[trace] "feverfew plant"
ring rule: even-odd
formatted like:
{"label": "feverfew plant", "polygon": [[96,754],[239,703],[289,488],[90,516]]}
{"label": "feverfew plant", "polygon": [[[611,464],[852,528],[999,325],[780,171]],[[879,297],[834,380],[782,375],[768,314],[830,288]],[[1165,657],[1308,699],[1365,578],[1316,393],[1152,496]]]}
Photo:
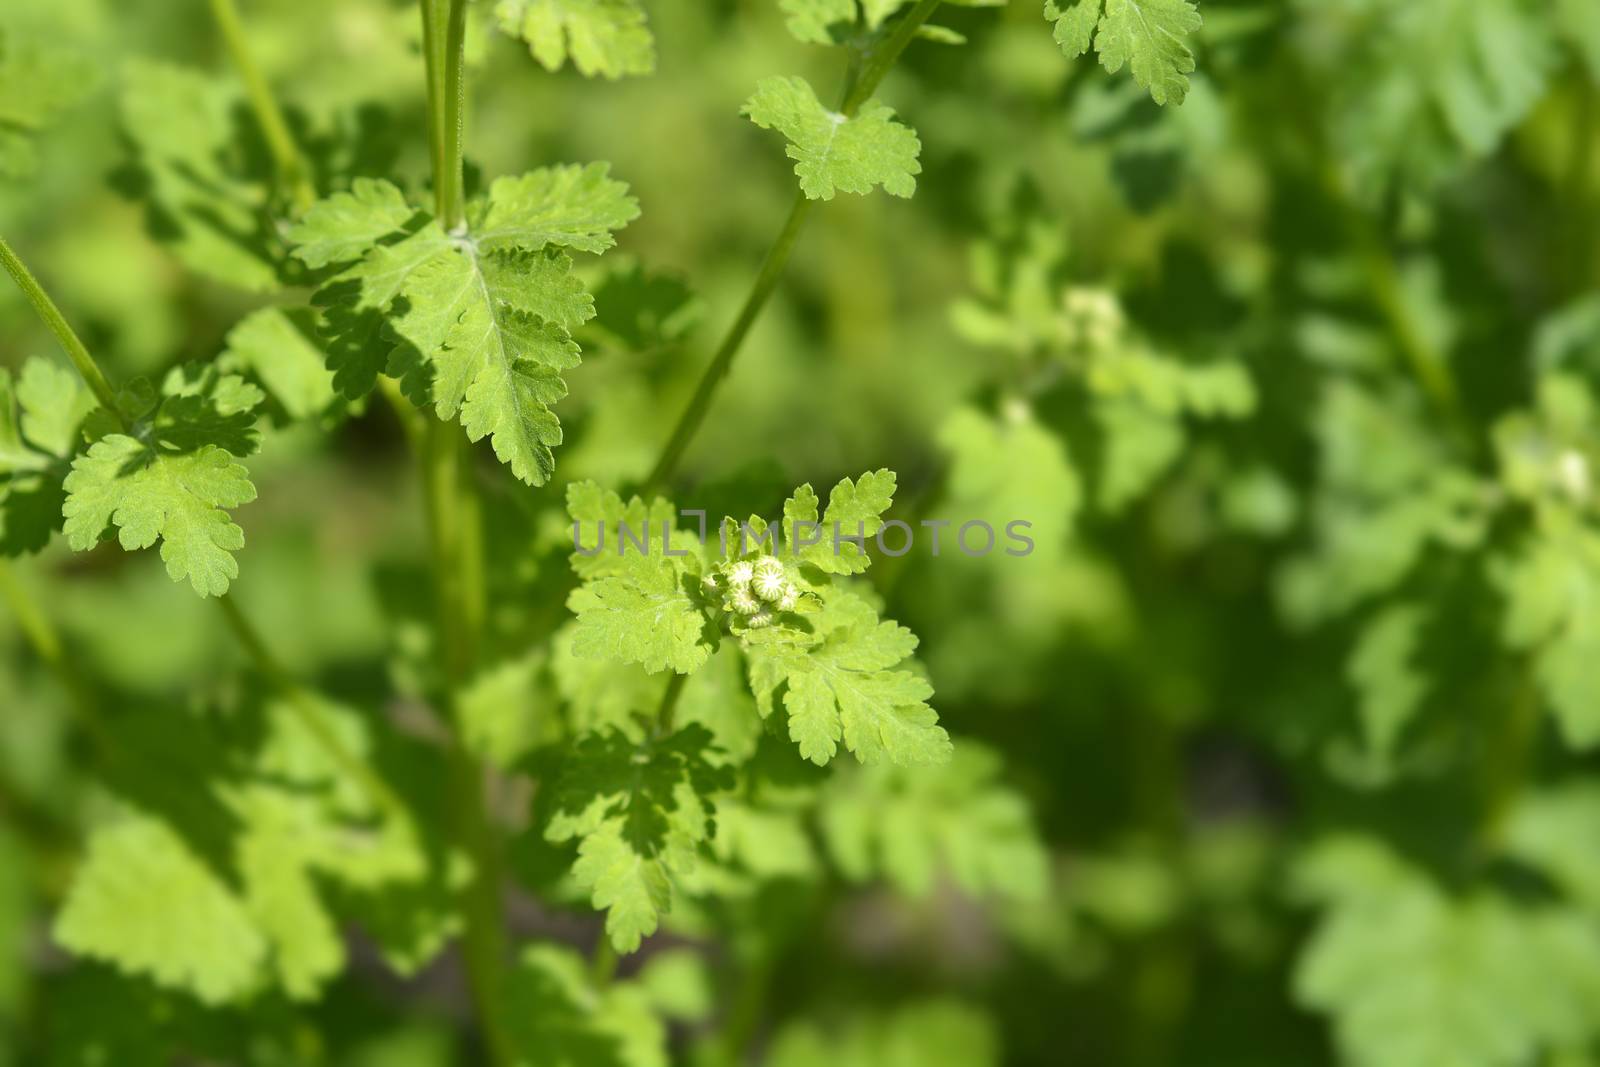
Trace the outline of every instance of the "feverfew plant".
{"label": "feverfew plant", "polygon": [[1363,1067],[1581,1065],[1600,1056],[1600,790],[1593,761],[1600,742],[1600,7],[1583,0],[1031,0],[749,0],[408,0],[119,6],[100,0],[8,0],[0,14],[0,302],[0,1066],[576,1067],[1252,1063]]}

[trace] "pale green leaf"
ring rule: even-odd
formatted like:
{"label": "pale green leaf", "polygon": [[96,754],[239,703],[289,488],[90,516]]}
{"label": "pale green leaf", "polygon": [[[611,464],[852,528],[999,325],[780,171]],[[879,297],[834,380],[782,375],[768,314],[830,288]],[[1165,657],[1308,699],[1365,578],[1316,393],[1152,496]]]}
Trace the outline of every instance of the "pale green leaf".
{"label": "pale green leaf", "polygon": [[617,730],[581,738],[565,760],[546,821],[545,836],[552,841],[579,840],[579,855],[572,872],[579,883],[591,891],[594,906],[607,911],[606,930],[618,952],[631,952],[658,927],[659,917],[671,907],[674,874],[693,870],[698,847],[712,836],[713,797],[732,786],[731,776],[710,763],[711,735],[702,727],[693,724],[663,738],[635,742]]}
{"label": "pale green leaf", "polygon": [[849,879],[865,882],[882,876],[907,896],[926,897],[944,875],[972,897],[1023,901],[1043,899],[1049,884],[1049,857],[1024,798],[1002,785],[1002,763],[996,754],[974,742],[956,742],[949,765],[935,768],[863,768],[836,777],[824,794],[820,810],[824,837],[831,855]]}
{"label": "pale green leaf", "polygon": [[310,325],[303,316],[278,308],[263,308],[249,314],[228,333],[226,350],[218,359],[219,369],[250,374],[264,386],[267,393],[295,420],[308,420],[329,413],[337,405],[333,377],[326,365],[326,354],[311,338]]}
{"label": "pale green leaf", "polygon": [[294,256],[313,269],[357,259],[381,239],[401,229],[415,213],[396,186],[383,179],[356,178],[348,192],[336,193],[314,204],[287,233],[287,238],[294,247]]}
{"label": "pale green leaf", "polygon": [[894,196],[909,197],[915,192],[920,142],[912,129],[893,121],[893,110],[876,102],[867,102],[854,117],[825,109],[804,77],[765,78],[742,110],[761,128],[779,130],[788,140],[787,156],[796,161],[795,171],[807,198],[831,200],[837,191],[866,194],[879,185]]}
{"label": "pale green leaf", "polygon": [[160,405],[129,434],[117,432],[103,437],[75,460],[65,481],[64,530],[74,550],[92,549],[107,529],[115,526],[122,548],[132,551],[161,541],[161,556],[173,581],[188,579],[200,596],[222,596],[239,571],[233,553],[244,547],[243,533],[227,512],[256,498],[247,470],[234,457],[249,454],[256,446],[253,411],[262,394],[236,377],[184,367],[168,377]]}
{"label": "pale green leaf", "polygon": [[140,816],[95,831],[89,840],[88,853],[54,925],[54,939],[69,951],[107,962],[129,974],[146,976],[163,985],[187,989],[208,1004],[238,1000],[255,988],[268,945],[244,906],[164,823]]}
{"label": "pale green leaf", "polygon": [[653,1009],[649,992],[628,980],[597,985],[592,981],[588,964],[576,951],[561,945],[541,944],[528,948],[511,972],[504,996],[514,1052],[513,1067],[668,1067],[667,1030]]}
{"label": "pale green leaf", "polygon": [[569,60],[586,77],[601,75],[609,79],[653,73],[655,66],[655,45],[643,9],[636,0],[500,0],[494,11],[501,31],[526,41],[535,59],[548,70],[557,71]]}
{"label": "pale green leaf", "polygon": [[1082,0],[1066,6],[1051,0],[1045,4],[1045,17],[1055,23],[1054,38],[1068,57],[1084,55],[1092,42],[1106,71],[1116,73],[1128,64],[1137,83],[1148,90],[1157,104],[1182,103],[1188,89],[1188,75],[1196,68],[1188,37],[1201,27],[1201,18],[1190,0],[1102,0]]}

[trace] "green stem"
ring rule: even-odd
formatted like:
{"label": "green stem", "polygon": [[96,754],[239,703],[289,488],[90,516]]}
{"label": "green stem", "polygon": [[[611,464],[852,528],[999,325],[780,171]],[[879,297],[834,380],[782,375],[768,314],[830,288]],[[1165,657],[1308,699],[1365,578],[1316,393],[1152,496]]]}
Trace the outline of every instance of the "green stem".
{"label": "green stem", "polygon": [[39,317],[54,334],[76,369],[104,409],[122,422],[122,417],[113,389],[102,371],[55,304],[4,239],[0,237],[0,262],[33,306]]}
{"label": "green stem", "polygon": [[747,335],[782,276],[797,239],[814,204],[802,194],[798,194],[783,228],[774,244],[767,253],[755,282],[737,318],[717,349],[680,417],[667,443],[641,489],[641,495],[646,496],[661,488],[677,467],[688,445],[704,421],[714,394],[721,382],[727,375]]}
{"label": "green stem", "polygon": [[464,127],[464,42],[467,0],[421,0],[430,124],[430,136],[437,216],[447,231],[464,223],[463,143]]}
{"label": "green stem", "polygon": [[657,712],[658,730],[661,736],[669,736],[675,729],[675,710],[689,675],[674,672],[671,676]]}
{"label": "green stem", "polygon": [[[517,1059],[504,1016],[503,978],[509,943],[502,896],[498,841],[486,804],[487,771],[460,740],[455,697],[471,675],[485,603],[479,504],[466,472],[458,427],[426,416],[419,450],[436,587],[443,704],[452,729],[450,748],[452,801],[459,840],[472,859],[474,871],[459,899],[466,919],[465,954],[473,994],[492,1063],[507,1067]],[[463,60],[467,0],[421,0],[436,216],[448,231],[465,225],[463,165],[464,93]]]}
{"label": "green stem", "polygon": [[853,117],[862,105],[868,101],[921,27],[925,24],[942,0],[919,0],[918,4],[896,24],[893,31],[881,44],[870,51],[853,89],[849,92],[841,109],[845,115]]}
{"label": "green stem", "polygon": [[619,958],[607,932],[602,928],[591,960],[591,980],[596,990],[602,990],[609,986],[615,975],[619,962]]}
{"label": "green stem", "polygon": [[0,557],[0,590],[26,638],[41,660],[56,673],[61,674],[66,670],[62,644],[59,636],[23,586],[7,561]]}
{"label": "green stem", "polygon": [[280,189],[288,193],[299,211],[308,209],[316,198],[306,165],[268,83],[250,52],[248,39],[234,0],[209,0],[213,16],[235,67],[244,83],[247,96],[273,160]]}
{"label": "green stem", "polygon": [[442,703],[452,729],[449,749],[452,805],[458,838],[472,860],[473,874],[459,896],[466,922],[464,949],[473,995],[493,1064],[507,1067],[516,1059],[504,1013],[504,971],[509,945],[501,888],[502,883],[498,844],[486,805],[487,771],[460,740],[455,697],[471,675],[481,615],[481,571],[470,543],[476,536],[476,498],[463,483],[463,451],[457,426],[429,418],[423,434],[421,460],[438,611],[439,653],[442,672]]}
{"label": "green stem", "polygon": [[113,752],[115,748],[109,741],[109,734],[100,715],[98,703],[83,673],[73,667],[66,654],[64,645],[56,629],[7,561],[0,558],[0,591],[28,642],[40,660],[57,678],[69,694],[85,728],[104,754]]}
{"label": "green stem", "polygon": [[222,595],[217,602],[231,630],[258,670],[285,700],[289,709],[345,775],[360,785],[377,810],[392,818],[407,819],[406,808],[388,784],[361,758],[346,745],[334,725],[323,700],[297,683],[287,669],[271,654],[259,632],[246,617],[232,595]]}
{"label": "green stem", "polygon": [[[748,334],[782,276],[814,203],[800,192],[776,240],[767,253],[755,281],[735,321],[716,350],[642,488],[640,494],[646,496],[660,489],[676,470],[686,448],[704,422],[716,390],[728,373]],[[894,28],[887,38],[870,52],[858,72],[854,65],[847,79],[847,92],[840,111],[851,117],[867,102],[941,0],[921,0]]]}
{"label": "green stem", "polygon": [[1509,704],[1498,735],[1489,749],[1485,778],[1484,812],[1480,835],[1480,857],[1486,860],[1494,857],[1502,840],[1507,823],[1535,766],[1538,749],[1541,702],[1539,686],[1531,661],[1524,658],[1509,697]]}

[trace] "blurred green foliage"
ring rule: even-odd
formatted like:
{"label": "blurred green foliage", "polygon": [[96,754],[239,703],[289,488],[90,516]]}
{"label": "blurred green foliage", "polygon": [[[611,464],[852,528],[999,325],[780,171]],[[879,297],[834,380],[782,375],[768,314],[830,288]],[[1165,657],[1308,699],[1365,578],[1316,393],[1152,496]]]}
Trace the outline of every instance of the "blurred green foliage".
{"label": "blurred green foliage", "polygon": [[[515,962],[502,997],[521,1064],[706,1064],[1483,1067],[1600,1062],[1600,23],[1593,0],[1206,0],[1186,44],[1138,28],[1191,25],[1181,0],[1054,2],[947,2],[879,89],[886,111],[829,112],[847,70],[846,27],[892,27],[910,5],[887,0],[481,0],[466,26],[468,193],[537,168],[604,160],[640,208],[604,259],[548,255],[594,296],[552,340],[584,351],[540,397],[562,421],[504,467],[484,440],[468,464],[482,507],[486,602],[472,679],[451,698],[464,745],[490,766]],[[413,2],[247,0],[247,36],[322,197],[372,177],[393,182],[389,222],[343,256],[316,245],[204,1],[7,0],[0,10],[0,234],[23,255],[115,382],[162,382],[101,417],[17,289],[0,285],[0,539],[9,612],[0,616],[0,1064],[450,1066],[487,1062],[468,993],[456,896],[473,869],[451,832],[428,531],[403,416],[371,387],[390,358],[311,296],[333,263],[383,255],[431,197],[421,25]],[[918,546],[845,582],[804,588],[827,605],[795,646],[618,625],[595,602],[651,592],[662,573],[585,571],[570,612],[569,518],[619,517],[652,465],[795,200],[796,164],[817,203],[787,271],[666,491],[683,508],[778,518],[791,491],[889,468]],[[897,690],[886,703],[945,765],[903,766],[832,728],[833,695],[807,744],[779,704],[852,654]],[[190,585],[242,604],[353,756],[395,786],[414,820],[397,821],[334,760]],[[966,557],[953,539],[968,520],[1031,521],[1032,554]],[[128,464],[179,498],[153,515],[119,511]],[[860,134],[870,167],[829,157],[835,123]],[[692,622],[702,605],[673,571],[662,589]],[[70,669],[53,673],[37,651],[56,635]],[[64,492],[86,495],[60,538]],[[683,684],[643,668],[697,665]],[[946,520],[937,558],[922,522]],[[649,729],[666,697],[676,730]]]}

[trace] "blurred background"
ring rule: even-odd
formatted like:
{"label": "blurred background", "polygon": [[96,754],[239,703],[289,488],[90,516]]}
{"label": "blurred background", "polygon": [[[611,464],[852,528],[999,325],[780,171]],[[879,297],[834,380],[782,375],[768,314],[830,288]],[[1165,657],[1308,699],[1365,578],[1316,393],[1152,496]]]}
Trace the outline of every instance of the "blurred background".
{"label": "blurred background", "polygon": [[[887,466],[901,476],[894,518],[1032,522],[1033,555],[882,559],[869,576],[891,617],[914,629],[957,760],[936,771],[813,770],[748,718],[763,789],[728,812],[704,881],[621,971],[666,1030],[673,1062],[808,1064],[1361,1065],[1600,1064],[1600,541],[1591,465],[1599,461],[1600,11],[1590,0],[1208,0],[1188,100],[1161,110],[1129,78],[1062,55],[1032,0],[940,12],[966,44],[916,43],[880,92],[924,142],[916,198],[840,196],[820,207],[673,486],[680,505],[775,515],[787,490]],[[583,727],[568,653],[529,637],[562,618],[564,483],[639,484],[780,227],[795,187],[779,138],[738,115],[759,78],[804,73],[827,100],[843,73],[837,53],[796,42],[770,0],[646,3],[659,50],[655,75],[613,82],[545,71],[477,5],[469,42],[468,182],[558,162],[608,160],[643,209],[607,257],[582,264],[598,305],[565,401],[555,483],[529,490],[480,455],[490,534],[492,711],[527,758]],[[302,307],[309,291],[246,233],[262,210],[261,143],[203,1],[5,0],[0,41],[79,65],[47,130],[9,113],[0,58],[0,227],[117,380],[227,353],[233,326],[258,307]],[[272,993],[221,1009],[62,952],[49,927],[107,797],[58,680],[0,614],[0,1064],[476,1064],[459,963],[450,950],[397,975],[358,906],[345,913],[350,969],[311,1003]],[[291,671],[401,733],[431,670],[423,516],[403,433],[387,406],[284,393],[256,366],[271,395],[235,591]],[[156,746],[183,744],[184,723],[236,698],[246,666],[213,608],[167,578],[155,551],[72,554],[60,539],[8,571],[35,598],[99,699]],[[375,0],[249,0],[248,37],[328,192],[365,173],[424,190],[428,165],[416,5]],[[510,821],[517,933],[589,950],[599,920],[561,876],[571,857]],[[18,292],[0,285],[0,363],[59,353]],[[548,1063],[652,1063],[642,1054],[551,1042]]]}

